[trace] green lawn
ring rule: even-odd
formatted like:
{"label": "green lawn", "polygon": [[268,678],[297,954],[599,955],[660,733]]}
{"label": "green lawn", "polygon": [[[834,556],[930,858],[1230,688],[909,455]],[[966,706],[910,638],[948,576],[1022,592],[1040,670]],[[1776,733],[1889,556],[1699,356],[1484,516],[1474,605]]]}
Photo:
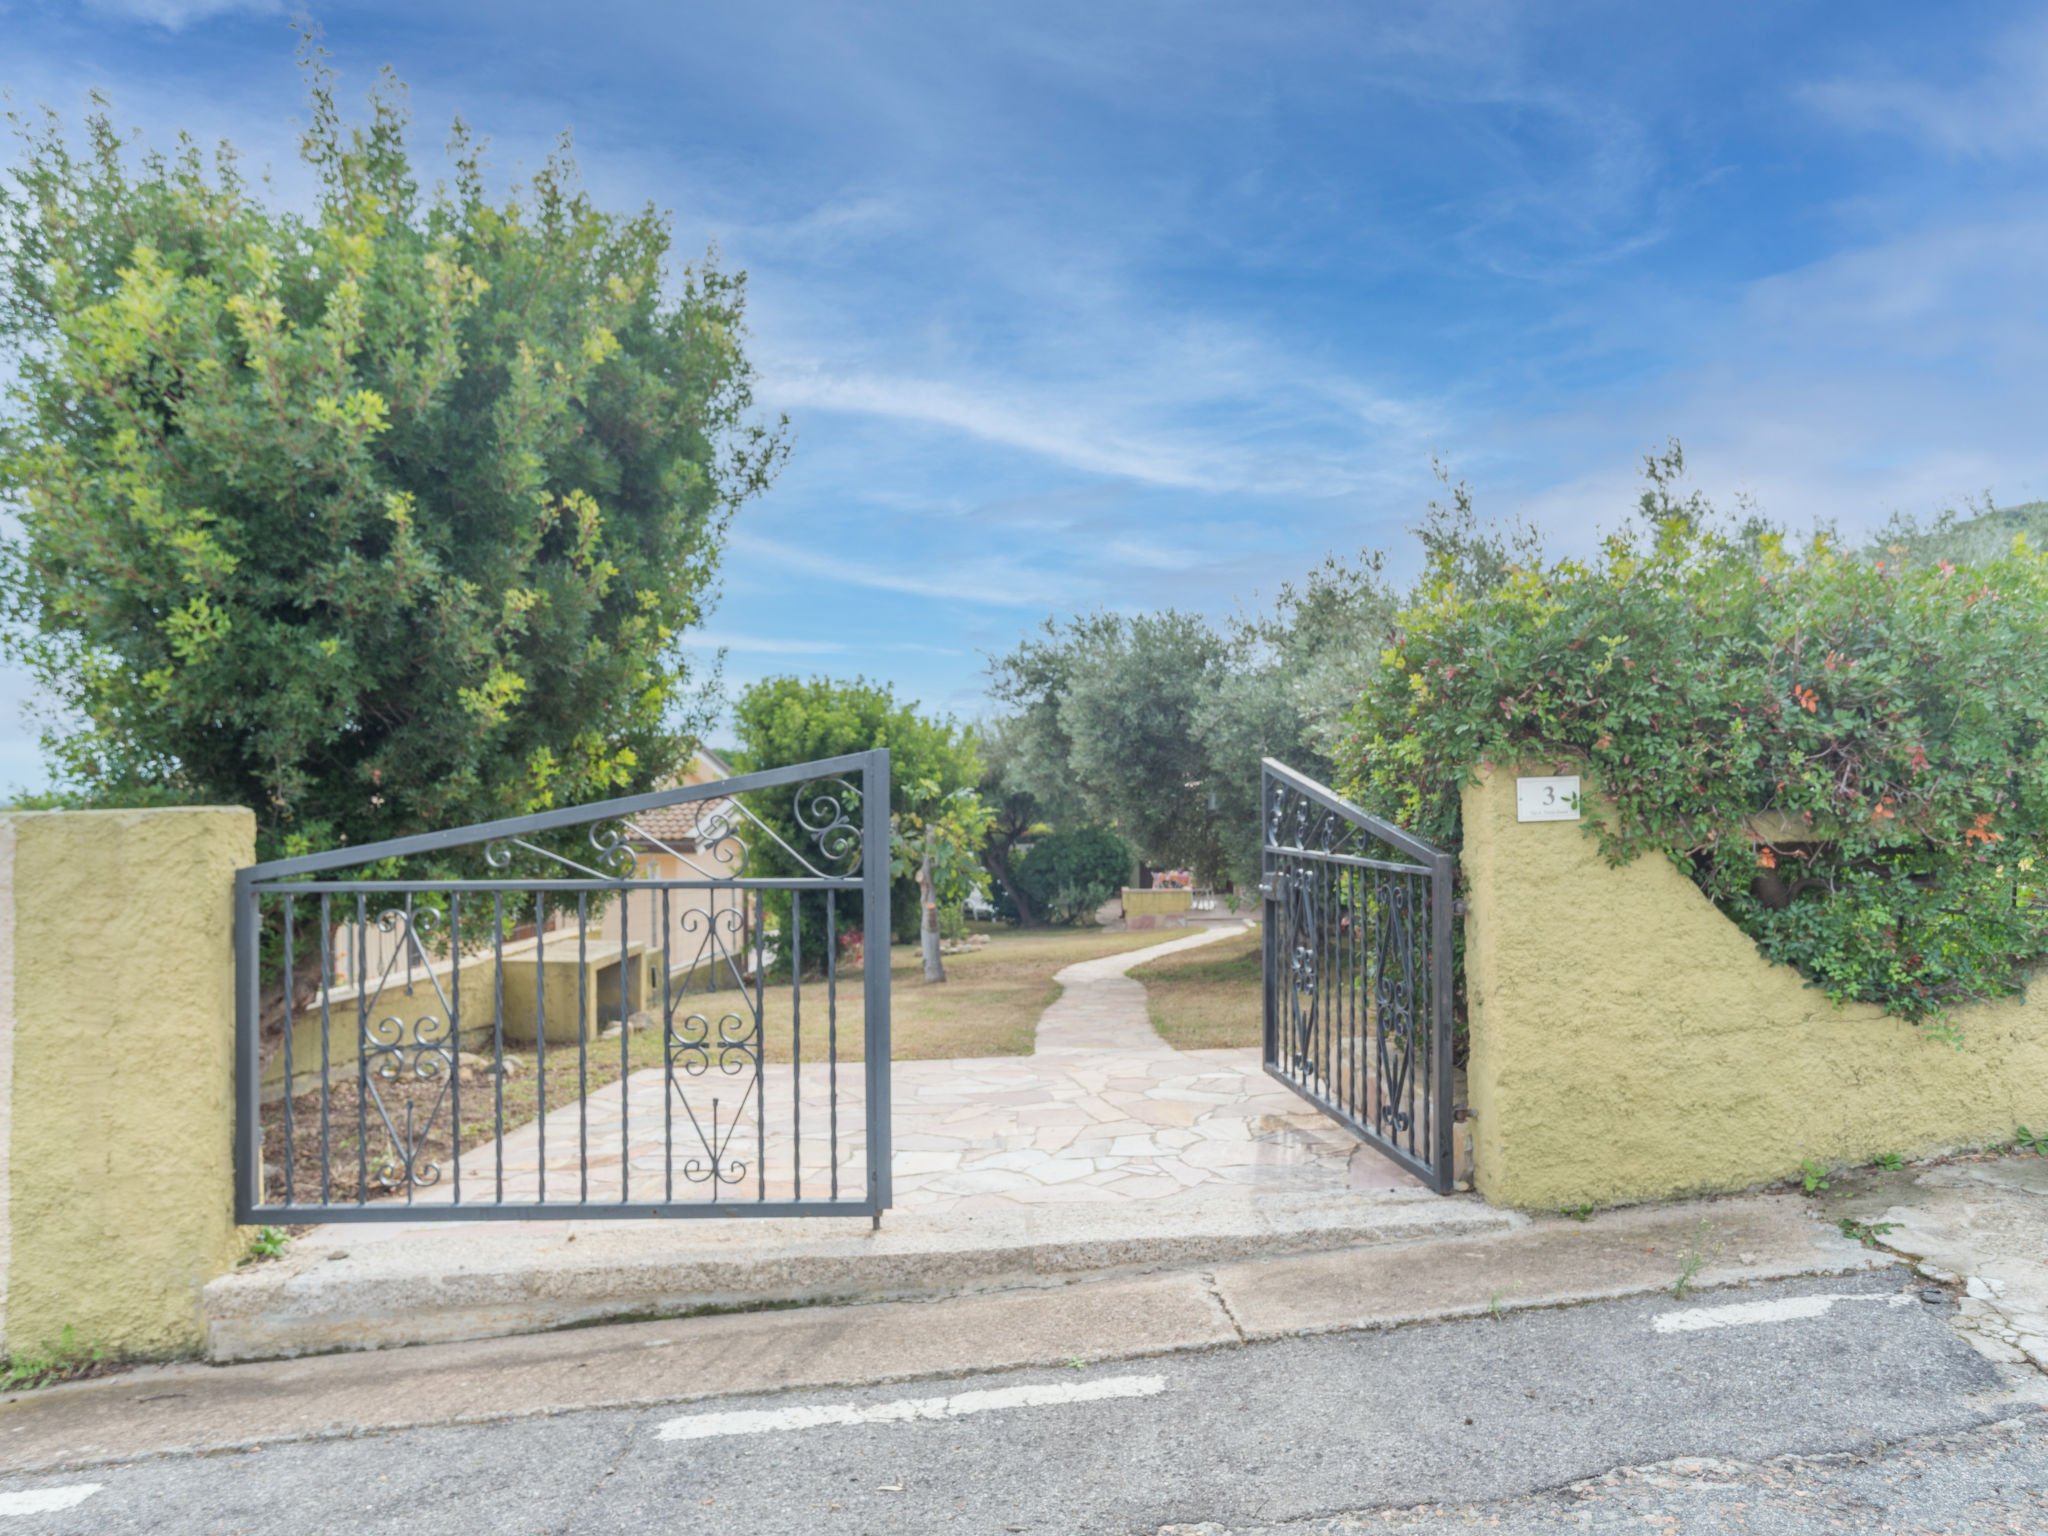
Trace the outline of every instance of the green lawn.
{"label": "green lawn", "polygon": [[1145,985],[1150,1018],[1156,1031],[1171,1047],[1182,1050],[1233,1047],[1259,1047],[1262,1037],[1261,930],[1255,930],[1164,957],[1133,968],[1129,974]]}

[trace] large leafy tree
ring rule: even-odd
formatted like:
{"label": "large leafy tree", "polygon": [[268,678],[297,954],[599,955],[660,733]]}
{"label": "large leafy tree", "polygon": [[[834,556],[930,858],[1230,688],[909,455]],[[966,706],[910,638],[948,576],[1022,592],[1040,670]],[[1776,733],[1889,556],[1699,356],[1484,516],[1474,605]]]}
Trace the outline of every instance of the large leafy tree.
{"label": "large leafy tree", "polygon": [[1040,632],[991,666],[991,692],[1014,712],[1015,756],[1038,766],[1037,781],[1048,788],[1067,783],[1093,819],[1113,825],[1153,863],[1191,866],[1205,875],[1221,871],[1224,852],[1208,787],[1209,760],[1197,717],[1218,686],[1227,653],[1226,642],[1199,616],[1167,610],[1130,617],[1103,612],[1045,624]]}
{"label": "large leafy tree", "polygon": [[1354,563],[1331,556],[1299,584],[1283,584],[1270,608],[1241,616],[1232,624],[1227,663],[1217,671],[1215,688],[1195,712],[1195,727],[1208,761],[1206,780],[1216,808],[1225,869],[1239,888],[1254,888],[1262,876],[1261,759],[1271,756],[1325,783],[1337,780],[1351,705],[1379,665],[1400,599],[1384,577],[1382,557],[1369,551]]}
{"label": "large leafy tree", "polygon": [[232,149],[132,156],[101,104],[77,153],[52,118],[15,122],[21,154],[0,189],[0,333],[16,378],[0,428],[0,490],[19,506],[20,533],[5,550],[5,588],[21,656],[59,710],[44,739],[66,792],[87,804],[179,799],[252,805],[266,853],[376,838],[646,788],[675,768],[699,699],[678,647],[711,595],[723,533],[735,508],[769,484],[786,451],[781,432],[752,424],[741,277],[710,261],[672,273],[666,216],[603,212],[582,191],[565,149],[505,198],[486,196],[481,144],[455,125],[452,184],[423,194],[407,146],[403,87],[386,75],[364,126],[342,121],[330,75],[312,54],[303,155],[320,187],[315,213],[269,207],[240,175]]}
{"label": "large leafy tree", "polygon": [[1039,915],[1030,892],[1009,865],[1009,851],[1046,821],[1070,829],[1087,819],[1112,826],[1153,865],[1190,865],[1202,876],[1255,886],[1260,876],[1259,795],[1261,758],[1273,755],[1314,776],[1333,777],[1350,705],[1377,664],[1399,602],[1377,555],[1368,552],[1353,563],[1331,557],[1298,584],[1284,584],[1269,607],[1246,614],[1220,629],[1199,615],[1170,610],[1128,616],[1104,613],[1051,621],[991,667],[991,693],[1012,712],[987,727],[992,778],[983,788],[999,812],[988,846],[988,863],[1025,923]]}
{"label": "large leafy tree", "polygon": [[[736,763],[747,771],[760,771],[886,747],[891,753],[892,818],[897,820],[974,789],[982,773],[973,732],[952,721],[920,715],[917,703],[898,700],[889,686],[857,678],[849,682],[784,676],[766,678],[743,690],[731,713],[740,744]],[[796,797],[786,789],[749,796],[749,809],[789,847],[812,857],[815,848],[798,819]],[[906,870],[893,882],[891,898],[894,936],[905,941],[918,931],[921,902],[915,877]],[[825,926],[824,898],[812,895],[804,899],[802,917],[807,963]],[[758,842],[761,872],[797,875],[805,872],[769,841]],[[766,905],[780,916],[791,912],[787,893],[770,892]],[[841,926],[859,919],[841,902]]]}

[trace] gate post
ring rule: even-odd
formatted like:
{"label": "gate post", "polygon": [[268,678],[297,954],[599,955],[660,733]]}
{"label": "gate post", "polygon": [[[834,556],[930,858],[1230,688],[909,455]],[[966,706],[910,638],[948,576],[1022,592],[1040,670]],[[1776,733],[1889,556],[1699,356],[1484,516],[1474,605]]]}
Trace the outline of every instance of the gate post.
{"label": "gate post", "polygon": [[240,1245],[234,1219],[232,1069],[234,1000],[231,895],[235,870],[253,859],[255,822],[246,808],[157,809],[0,815],[0,1334],[9,1353],[52,1350],[64,1341],[121,1357],[193,1353],[205,1344],[202,1285],[231,1266]]}
{"label": "gate post", "polygon": [[862,858],[863,896],[864,1071],[866,1087],[866,1155],[875,1222],[879,1226],[880,1212],[892,1206],[891,1150],[890,991],[891,802],[890,755],[886,748],[866,753],[861,786],[863,838]]}

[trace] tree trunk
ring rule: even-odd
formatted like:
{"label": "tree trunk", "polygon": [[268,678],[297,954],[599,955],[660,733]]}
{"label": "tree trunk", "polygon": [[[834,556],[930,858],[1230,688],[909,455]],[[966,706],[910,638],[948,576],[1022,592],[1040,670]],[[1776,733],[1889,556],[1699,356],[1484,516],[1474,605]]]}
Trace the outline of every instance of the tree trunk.
{"label": "tree trunk", "polygon": [[934,887],[931,856],[928,850],[920,862],[917,878],[922,904],[921,943],[925,982],[944,982],[946,978],[940,948],[939,919]]}
{"label": "tree trunk", "polygon": [[1037,926],[1040,920],[1029,899],[1016,884],[1010,872],[1008,862],[1009,848],[1005,846],[999,849],[991,844],[984,854],[984,865],[999,883],[1011,901],[1018,915],[1018,925],[1022,928]]}

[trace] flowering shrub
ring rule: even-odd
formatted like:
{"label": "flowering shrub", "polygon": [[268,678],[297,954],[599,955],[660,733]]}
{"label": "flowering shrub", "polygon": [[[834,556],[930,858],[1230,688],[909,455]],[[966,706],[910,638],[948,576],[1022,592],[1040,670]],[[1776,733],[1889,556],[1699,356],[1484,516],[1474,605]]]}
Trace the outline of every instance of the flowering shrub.
{"label": "flowering shrub", "polygon": [[1855,998],[1938,1028],[1948,1006],[2015,992],[2048,948],[2048,698],[2048,561],[2017,539],[2007,555],[1968,567],[1886,551],[1886,558],[1857,557],[1818,535],[1802,553],[1754,525],[1735,538],[1712,532],[1702,506],[1649,497],[1647,518],[1606,542],[1593,562],[1534,563],[1477,584],[1442,560],[1429,570],[1352,718],[1350,791],[1368,807],[1452,849],[1460,843],[1459,790],[1479,761],[1575,760],[1604,798],[1585,805],[1585,828],[1615,865],[1649,852],[1668,856],[1772,959],[1793,965],[1838,1002]]}

